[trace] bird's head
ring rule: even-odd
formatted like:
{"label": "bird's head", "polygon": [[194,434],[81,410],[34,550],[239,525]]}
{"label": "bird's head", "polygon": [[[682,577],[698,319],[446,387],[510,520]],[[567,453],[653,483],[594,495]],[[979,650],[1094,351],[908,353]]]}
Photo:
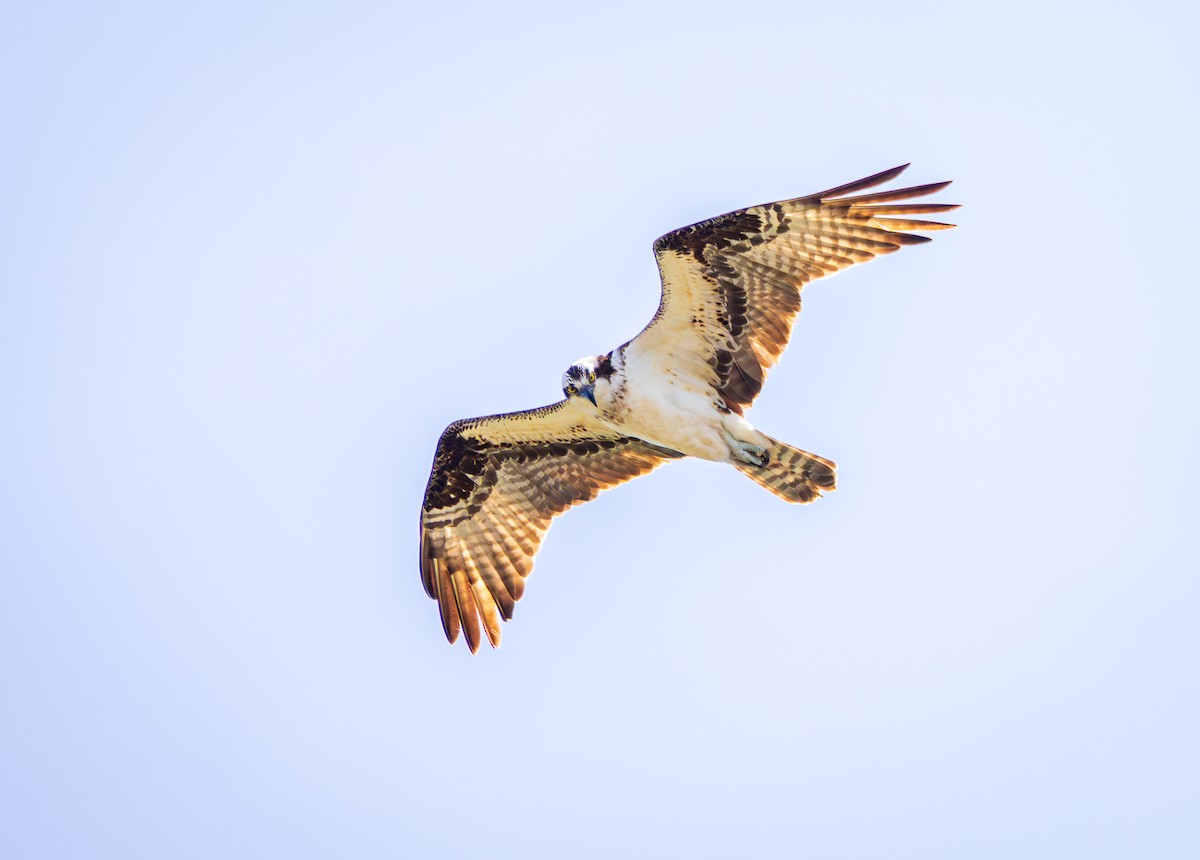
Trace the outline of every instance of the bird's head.
{"label": "bird's head", "polygon": [[593,356],[580,359],[572,364],[563,374],[562,389],[567,398],[583,397],[596,406],[596,382],[605,383],[611,373],[611,364],[608,360],[609,356]]}

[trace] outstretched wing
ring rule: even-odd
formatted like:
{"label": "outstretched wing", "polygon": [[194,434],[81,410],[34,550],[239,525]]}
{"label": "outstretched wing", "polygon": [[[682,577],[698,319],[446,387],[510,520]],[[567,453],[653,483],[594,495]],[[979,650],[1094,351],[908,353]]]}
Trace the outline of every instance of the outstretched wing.
{"label": "outstretched wing", "polygon": [[767,370],[777,362],[785,348],[801,304],[800,290],[806,283],[911,244],[926,242],[930,238],[905,232],[945,229],[955,225],[911,218],[916,215],[957,209],[952,204],[909,204],[896,202],[937,192],[949,184],[945,182],[855,196],[844,196],[882,184],[903,173],[908,164],[851,183],[804,197],[735,211],[668,233],[653,244],[662,280],[661,302],[653,321],[626,348],[628,353],[684,370],[710,383],[730,408],[739,412],[759,394]]}
{"label": "outstretched wing", "polygon": [[500,643],[500,618],[509,620],[533,565],[533,559],[553,517],[576,504],[592,500],[598,492],[648,472],[666,460],[681,454],[617,434],[595,421],[593,412],[576,399],[529,411],[457,421],[441,435],[425,495],[421,519],[421,575],[426,592],[439,602],[443,627],[449,641],[455,642],[461,629],[472,652],[480,646],[480,624],[493,647]]}

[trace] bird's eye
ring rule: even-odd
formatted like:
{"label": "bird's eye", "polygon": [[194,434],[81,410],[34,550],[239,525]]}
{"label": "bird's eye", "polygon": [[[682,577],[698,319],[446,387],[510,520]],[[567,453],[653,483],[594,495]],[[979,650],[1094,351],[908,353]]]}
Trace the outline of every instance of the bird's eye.
{"label": "bird's eye", "polygon": [[596,375],[594,371],[589,371],[588,375],[588,379],[589,383],[595,383]]}
{"label": "bird's eye", "polygon": [[566,388],[568,395],[574,395],[577,391],[576,387],[573,383],[569,383]]}

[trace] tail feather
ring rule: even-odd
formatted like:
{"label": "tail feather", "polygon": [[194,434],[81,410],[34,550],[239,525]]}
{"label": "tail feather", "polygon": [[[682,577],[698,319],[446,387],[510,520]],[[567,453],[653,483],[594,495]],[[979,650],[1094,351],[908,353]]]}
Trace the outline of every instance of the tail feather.
{"label": "tail feather", "polygon": [[836,489],[835,463],[829,460],[767,437],[769,443],[767,463],[759,467],[736,459],[731,461],[738,469],[761,486],[787,501],[795,503],[810,503],[826,492]]}

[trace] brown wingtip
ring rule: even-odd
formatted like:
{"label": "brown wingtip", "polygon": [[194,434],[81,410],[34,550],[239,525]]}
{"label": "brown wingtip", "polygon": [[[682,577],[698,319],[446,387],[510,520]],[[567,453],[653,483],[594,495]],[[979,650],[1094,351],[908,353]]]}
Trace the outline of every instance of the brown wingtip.
{"label": "brown wingtip", "polygon": [[438,589],[436,578],[436,571],[433,558],[434,554],[432,540],[429,532],[425,530],[423,520],[421,526],[420,561],[420,570],[423,587],[430,598],[437,599]]}
{"label": "brown wingtip", "polygon": [[476,579],[472,583],[475,601],[482,617],[484,633],[493,649],[499,646],[501,635],[501,625],[499,608],[495,599],[489,591],[482,579]]}
{"label": "brown wingtip", "polygon": [[939,231],[953,228],[957,225],[951,223],[914,219],[882,218],[873,218],[871,222],[893,232],[897,232],[906,230],[929,231]]}
{"label": "brown wingtip", "polygon": [[433,577],[437,587],[437,592],[434,596],[438,603],[440,615],[444,632],[448,641],[452,644],[457,641],[460,631],[460,622],[453,594],[453,587],[449,573],[439,558],[435,557],[429,559],[433,567]]}
{"label": "brown wingtip", "polygon": [[952,180],[921,185],[853,197],[840,198],[836,202],[840,204],[846,204],[857,207],[864,204],[881,203],[893,200],[900,200],[929,195],[937,192],[950,185]]}
{"label": "brown wingtip", "polygon": [[911,163],[906,163],[840,186],[809,195],[808,199],[823,200],[856,191],[863,190],[883,184],[890,181],[900,175],[909,167]]}
{"label": "brown wingtip", "polygon": [[463,572],[459,571],[451,576],[453,591],[453,599],[464,636],[472,654],[477,653],[480,643],[480,636],[479,621],[473,594]]}
{"label": "brown wingtip", "polygon": [[951,211],[961,208],[961,204],[929,203],[893,203],[880,205],[864,204],[853,205],[852,209],[859,214],[864,214],[872,216],[931,214]]}

